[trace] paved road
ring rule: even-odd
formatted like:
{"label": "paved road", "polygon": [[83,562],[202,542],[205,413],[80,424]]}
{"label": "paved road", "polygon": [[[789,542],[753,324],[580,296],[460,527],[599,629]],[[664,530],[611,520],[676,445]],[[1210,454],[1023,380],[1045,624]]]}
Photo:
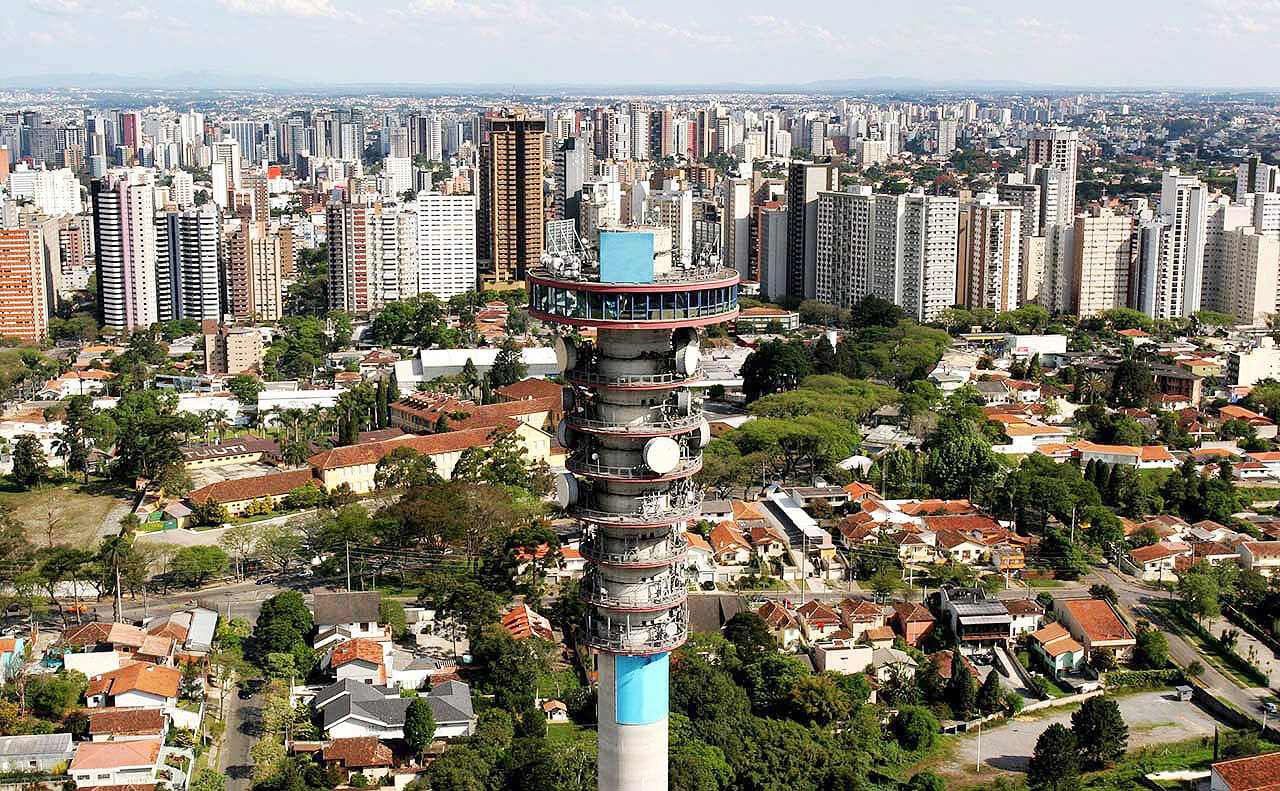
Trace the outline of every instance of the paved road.
{"label": "paved road", "polygon": [[[1122,715],[1130,730],[1128,746],[1130,750],[1144,746],[1185,740],[1204,735],[1212,735],[1219,724],[1209,713],[1193,703],[1178,701],[1172,692],[1157,691],[1125,696],[1117,699]],[[1040,734],[1052,724],[1059,723],[1069,727],[1071,714],[1077,707],[1065,707],[1061,712],[1039,717],[1015,718],[1003,725],[983,730],[981,738],[981,758],[983,770],[1024,771]],[[946,775],[971,777],[978,757],[978,739],[976,733],[965,736],[958,740],[950,756],[940,769]]]}
{"label": "paved road", "polygon": [[1093,576],[1116,590],[1121,609],[1126,610],[1132,619],[1142,618],[1148,620],[1165,634],[1173,661],[1178,665],[1184,667],[1194,661],[1199,661],[1206,671],[1199,678],[1217,696],[1229,702],[1256,720],[1261,720],[1260,701],[1271,695],[1270,690],[1261,688],[1243,688],[1202,658],[1196,648],[1174,632],[1164,615],[1158,610],[1151,607],[1151,603],[1168,596],[1138,584],[1109,569],[1094,569]]}
{"label": "paved road", "polygon": [[253,768],[250,750],[261,734],[260,712],[261,693],[246,701],[233,690],[228,697],[225,739],[219,755],[219,770],[228,776],[227,791],[249,791]]}

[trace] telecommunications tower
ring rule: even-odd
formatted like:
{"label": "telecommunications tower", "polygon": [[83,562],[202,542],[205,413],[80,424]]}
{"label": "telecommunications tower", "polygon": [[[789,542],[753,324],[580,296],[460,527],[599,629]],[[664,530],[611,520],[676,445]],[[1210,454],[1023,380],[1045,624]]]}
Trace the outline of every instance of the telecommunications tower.
{"label": "telecommunications tower", "polygon": [[[565,418],[557,430],[559,442],[570,452],[567,469],[557,480],[557,499],[585,526],[582,553],[590,565],[580,588],[588,607],[583,637],[598,656],[598,774],[600,791],[649,791],[667,789],[669,652],[684,643],[688,632],[685,527],[701,513],[701,494],[690,479],[702,467],[702,448],[710,441],[710,428],[688,386],[701,379],[699,328],[733,319],[738,313],[738,275],[709,254],[687,266],[672,265],[670,228],[656,226],[601,229],[598,258],[577,245],[544,255],[542,266],[528,273],[529,315],[569,330],[557,342],[557,357],[568,385],[564,390]],[[594,341],[582,338],[583,328],[595,328]]]}

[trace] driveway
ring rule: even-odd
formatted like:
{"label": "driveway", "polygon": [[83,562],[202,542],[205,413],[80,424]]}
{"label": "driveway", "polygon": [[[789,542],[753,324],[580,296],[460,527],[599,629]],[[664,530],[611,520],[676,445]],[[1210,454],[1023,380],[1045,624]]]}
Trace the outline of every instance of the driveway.
{"label": "driveway", "polygon": [[[1122,716],[1129,727],[1129,749],[1164,743],[1176,742],[1214,733],[1215,726],[1223,725],[1194,703],[1178,701],[1172,691],[1154,691],[1125,696],[1117,699]],[[981,737],[981,760],[984,773],[994,770],[1024,772],[1039,735],[1052,724],[1057,723],[1070,727],[1071,714],[1079,707],[1070,706],[1057,713],[1041,716],[1018,717],[1002,725],[983,730]],[[972,772],[978,757],[978,737],[975,732],[958,740],[948,759],[937,771],[950,776],[980,780]]]}

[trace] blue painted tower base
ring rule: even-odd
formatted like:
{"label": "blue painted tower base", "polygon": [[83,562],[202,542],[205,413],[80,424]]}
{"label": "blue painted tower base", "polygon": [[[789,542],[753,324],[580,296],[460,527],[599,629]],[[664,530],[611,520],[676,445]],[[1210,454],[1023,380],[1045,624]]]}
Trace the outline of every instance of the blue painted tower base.
{"label": "blue painted tower base", "polygon": [[668,763],[669,653],[650,656],[618,656],[602,653],[598,657],[599,682],[598,715],[599,756],[598,761],[599,791],[666,791],[668,783]]}

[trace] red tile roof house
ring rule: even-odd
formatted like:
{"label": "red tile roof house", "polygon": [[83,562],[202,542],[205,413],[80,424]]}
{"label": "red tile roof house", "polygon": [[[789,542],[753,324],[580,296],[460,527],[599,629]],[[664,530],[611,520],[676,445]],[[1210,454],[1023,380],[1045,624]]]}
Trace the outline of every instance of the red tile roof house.
{"label": "red tile roof house", "polygon": [[168,730],[168,721],[163,709],[129,708],[94,709],[89,715],[89,730],[90,739],[95,742],[116,741],[130,741],[147,739],[164,738]]}
{"label": "red tile roof house", "polygon": [[1190,548],[1183,544],[1172,544],[1164,542],[1160,542],[1151,545],[1130,550],[1129,556],[1133,563],[1141,570],[1143,579],[1147,581],[1168,579],[1172,582],[1177,559],[1190,554]]}
{"label": "red tile roof house", "polygon": [[76,788],[118,786],[127,786],[134,789],[154,790],[161,761],[163,743],[160,738],[132,741],[110,742],[81,742],[67,772],[75,780]]}
{"label": "red tile roof house", "polygon": [[322,759],[325,763],[332,763],[344,770],[347,776],[361,773],[366,779],[377,780],[386,777],[394,763],[394,757],[391,749],[381,743],[376,736],[336,738],[323,748]]}
{"label": "red tile roof house", "polygon": [[178,698],[181,673],[176,669],[143,662],[138,662],[113,671],[90,678],[85,694],[87,706],[94,708],[111,706],[116,707],[165,708],[175,706]]}
{"label": "red tile roof house", "polygon": [[175,644],[173,639],[162,635],[150,635],[141,628],[128,624],[95,622],[65,629],[58,640],[61,645],[88,652],[109,650],[163,664],[171,664]]}
{"label": "red tile roof house", "polygon": [[780,603],[771,600],[766,602],[755,612],[768,625],[778,643],[784,650],[789,649],[800,641],[801,635],[801,628],[795,617]]}
{"label": "red tile roof house", "polygon": [[1097,599],[1068,599],[1059,601],[1055,608],[1061,622],[1076,640],[1084,646],[1087,658],[1095,648],[1110,648],[1117,659],[1128,660],[1132,655],[1136,641],[1133,634],[1108,602]]}
{"label": "red tile roof house", "polygon": [[385,654],[390,651],[390,644],[363,638],[356,638],[339,643],[322,659],[321,667],[330,669],[338,681],[350,679],[366,683],[384,685],[388,684],[388,677]]}
{"label": "red tile roof house", "polygon": [[811,642],[824,638],[842,627],[841,618],[834,608],[815,599],[804,603],[797,610],[797,616],[801,622],[806,638]]}
{"label": "red tile roof house", "polygon": [[893,605],[894,612],[891,617],[890,622],[895,632],[904,638],[905,642],[911,646],[918,646],[925,636],[934,628],[935,620],[928,610],[919,604],[908,602],[900,602]]}
{"label": "red tile roof house", "polygon": [[1277,575],[1280,570],[1280,541],[1245,541],[1239,547],[1241,565],[1245,568],[1259,573],[1266,577],[1270,578]]}
{"label": "red tile roof house", "polygon": [[1209,791],[1275,791],[1280,785],[1280,751],[1212,763],[1209,786]]}

